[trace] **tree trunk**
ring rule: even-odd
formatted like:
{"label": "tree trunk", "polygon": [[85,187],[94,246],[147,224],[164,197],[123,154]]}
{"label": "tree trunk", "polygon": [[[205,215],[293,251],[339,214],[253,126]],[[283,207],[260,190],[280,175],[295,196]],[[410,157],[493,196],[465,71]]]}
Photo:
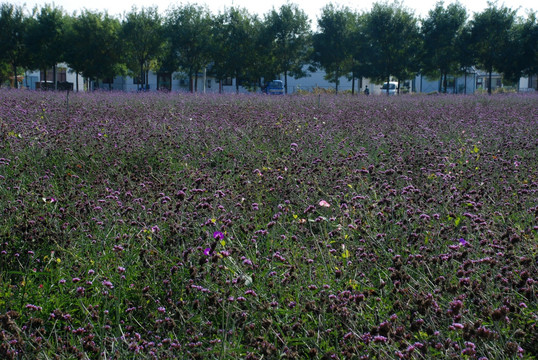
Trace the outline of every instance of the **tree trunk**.
{"label": "tree trunk", "polygon": [[488,83],[488,94],[491,95],[492,91],[491,87],[492,85],[492,69],[489,70]]}
{"label": "tree trunk", "polygon": [[140,77],[138,83],[138,90],[140,91],[142,90],[143,80],[144,82],[144,77],[143,62],[140,62]]}
{"label": "tree trunk", "polygon": [[79,74],[77,70],[76,75],[76,91],[78,94],[79,90]]}
{"label": "tree trunk", "polygon": [[145,75],[146,73],[145,86],[145,90],[149,90],[149,70],[146,70]]}
{"label": "tree trunk", "polygon": [[[47,86],[47,70],[45,66],[44,71],[44,83],[42,80],[42,83],[46,86],[44,86],[46,90]],[[43,87],[41,87],[41,90],[43,90]]]}
{"label": "tree trunk", "polygon": [[335,91],[337,95],[338,93],[339,77],[339,72],[337,69],[335,72]]}
{"label": "tree trunk", "polygon": [[353,70],[352,75],[352,87],[351,92],[353,96],[355,93],[355,73]]}
{"label": "tree trunk", "polygon": [[387,96],[391,95],[390,94],[389,92],[390,86],[389,87],[390,82],[390,73],[387,77],[387,90],[386,88]]}
{"label": "tree trunk", "polygon": [[236,94],[239,94],[239,84],[238,71],[236,71],[235,74],[236,74],[235,78],[236,82]]}
{"label": "tree trunk", "polygon": [[397,92],[398,96],[400,93],[400,79],[398,79]]}
{"label": "tree trunk", "polygon": [[447,92],[447,75],[446,71],[443,75],[443,93],[446,94]]}
{"label": "tree trunk", "polygon": [[465,72],[463,74],[465,81],[464,79],[464,84],[465,86],[463,88],[463,92],[466,96],[467,94],[467,69],[465,69]]}
{"label": "tree trunk", "polygon": [[287,75],[287,71],[285,71],[284,74],[284,80],[285,78],[284,84],[285,94],[288,94],[288,88]]}
{"label": "tree trunk", "polygon": [[12,64],[13,68],[14,80],[14,88],[17,89],[18,89],[18,81],[17,72],[17,68],[16,64]]}
{"label": "tree trunk", "polygon": [[57,80],[56,82],[57,74],[57,70],[56,63],[53,67],[53,90],[57,90]]}
{"label": "tree trunk", "polygon": [[198,86],[198,74],[196,71],[195,77],[194,88],[194,92],[197,92]]}

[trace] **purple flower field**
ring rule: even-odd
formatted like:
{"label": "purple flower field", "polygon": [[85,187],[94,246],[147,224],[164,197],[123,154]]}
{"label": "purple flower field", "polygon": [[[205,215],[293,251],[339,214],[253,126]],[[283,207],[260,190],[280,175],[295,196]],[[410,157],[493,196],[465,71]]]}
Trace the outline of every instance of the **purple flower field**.
{"label": "purple flower field", "polygon": [[538,351],[538,95],[357,97],[345,96],[268,96],[98,93],[70,94],[68,110],[65,93],[0,91],[0,359],[454,359],[537,359]]}

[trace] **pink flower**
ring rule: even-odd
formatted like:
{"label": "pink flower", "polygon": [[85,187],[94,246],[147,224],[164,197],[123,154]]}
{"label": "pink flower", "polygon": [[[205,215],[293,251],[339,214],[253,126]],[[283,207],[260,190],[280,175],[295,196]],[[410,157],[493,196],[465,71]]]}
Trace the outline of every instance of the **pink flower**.
{"label": "pink flower", "polygon": [[322,199],[319,203],[319,206],[326,207],[327,207],[327,208],[331,206],[327,201],[323,200]]}

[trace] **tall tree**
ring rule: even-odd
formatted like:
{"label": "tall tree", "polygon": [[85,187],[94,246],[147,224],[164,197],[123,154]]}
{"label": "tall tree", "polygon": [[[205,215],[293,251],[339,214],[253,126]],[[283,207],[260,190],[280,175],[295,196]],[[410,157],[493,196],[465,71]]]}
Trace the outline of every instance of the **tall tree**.
{"label": "tall tree", "polygon": [[256,63],[258,55],[254,50],[260,27],[260,22],[258,18],[249,14],[247,10],[232,7],[225,12],[218,15],[215,19],[213,27],[213,39],[212,43],[213,63],[212,71],[220,81],[227,77],[232,77],[236,79],[236,92],[239,92],[240,82],[248,86],[251,82],[256,82],[257,73],[254,64]]}
{"label": "tall tree", "polygon": [[288,89],[287,80],[289,75],[297,79],[306,76],[303,68],[308,62],[308,54],[310,35],[310,22],[305,12],[299,9],[297,5],[291,4],[285,4],[280,7],[278,12],[274,9],[267,14],[265,18],[265,28],[268,33],[265,46],[269,48],[271,52],[271,56],[274,60],[275,70],[277,74],[284,74],[284,84],[285,92],[287,95]]}
{"label": "tall tree", "polygon": [[367,40],[365,23],[366,15],[363,13],[356,13],[351,32],[351,36],[349,37],[347,46],[349,47],[351,54],[351,76],[348,75],[348,79],[352,81],[352,94],[355,94],[355,79],[361,79],[368,74],[369,68],[367,61],[367,53],[369,49],[369,44]]}
{"label": "tall tree", "polygon": [[321,18],[318,19],[318,32],[313,35],[313,62],[325,70],[327,80],[335,83],[336,92],[338,92],[339,81],[340,77],[349,73],[351,69],[351,50],[348,45],[352,32],[354,17],[349,8],[345,7],[340,8],[330,4],[323,8]]}
{"label": "tall tree", "polygon": [[[176,59],[180,69],[189,76],[190,90],[197,89],[197,74],[209,64],[210,60],[211,17],[208,10],[203,7],[195,5],[183,5],[185,6],[173,8],[168,14],[165,25],[166,38],[168,39],[172,56]],[[193,85],[193,75],[195,80]]]}
{"label": "tall tree", "polygon": [[25,50],[24,37],[26,30],[26,21],[23,13],[23,9],[24,8],[5,3],[1,5],[0,12],[0,59],[11,65],[12,74],[14,77],[14,87],[18,88],[17,74],[18,76],[18,66],[22,65],[26,58]]}
{"label": "tall tree", "polygon": [[111,17],[106,13],[92,12],[86,9],[77,17],[72,17],[66,32],[66,41],[71,45],[66,48],[65,59],[69,66],[78,73],[80,73],[85,77],[92,80],[109,79],[121,72],[120,60],[120,53],[118,49],[120,43],[119,34],[121,27],[119,20]]}
{"label": "tall tree", "polygon": [[503,72],[504,77],[509,80],[519,83],[520,76],[532,76],[538,73],[538,24],[535,13],[529,13],[527,20],[517,19],[509,34],[509,43],[505,49],[506,53],[503,62],[498,69]]}
{"label": "tall tree", "polygon": [[54,7],[47,4],[40,8],[40,10],[34,9],[34,16],[29,20],[29,24],[26,41],[28,51],[31,55],[31,63],[30,68],[39,69],[43,71],[45,75],[45,81],[47,76],[47,69],[53,68],[53,88],[57,89],[56,76],[56,65],[63,60],[64,52],[66,44],[64,37],[65,23],[65,16],[62,8]]}
{"label": "tall tree", "polygon": [[162,48],[164,42],[164,38],[162,28],[162,20],[156,7],[143,8],[139,11],[134,6],[122,22],[121,36],[123,43],[123,49],[129,69],[135,74],[139,71],[140,77],[138,78],[139,90],[144,83],[148,87],[148,76],[151,60],[155,59]]}
{"label": "tall tree", "polygon": [[423,71],[425,75],[435,76],[440,74],[442,81],[442,89],[445,94],[447,91],[447,75],[457,71],[458,59],[458,52],[456,48],[458,38],[462,32],[467,16],[465,8],[461,5],[457,3],[450,4],[445,8],[442,1],[436,4],[435,8],[429,11],[429,16],[422,23],[422,31],[424,46]]}
{"label": "tall tree", "polygon": [[488,93],[491,94],[491,81],[493,70],[501,71],[509,55],[507,50],[511,45],[510,36],[511,30],[515,20],[515,11],[506,7],[496,8],[494,3],[489,3],[489,7],[480,13],[477,13],[471,21],[471,45],[473,48],[477,65],[488,72]]}
{"label": "tall tree", "polygon": [[[369,66],[369,77],[379,82],[389,82],[391,75],[397,77],[398,81],[403,80],[417,72],[419,68],[418,58],[421,52],[422,45],[417,21],[413,14],[405,9],[400,4],[374,3],[371,12],[366,15],[365,24],[367,40],[369,44],[367,55]],[[387,87],[387,96],[390,91]]]}
{"label": "tall tree", "polygon": [[475,58],[472,45],[471,38],[472,40],[471,31],[472,31],[470,23],[466,23],[463,27],[461,31],[456,40],[455,48],[457,61],[458,65],[458,73],[464,73],[464,94],[467,94],[467,75],[472,69],[475,64],[474,60]]}

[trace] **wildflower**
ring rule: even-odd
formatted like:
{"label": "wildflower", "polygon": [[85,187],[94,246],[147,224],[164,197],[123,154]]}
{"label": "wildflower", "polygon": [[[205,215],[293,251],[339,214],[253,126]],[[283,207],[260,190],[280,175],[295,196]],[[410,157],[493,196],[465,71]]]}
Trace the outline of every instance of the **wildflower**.
{"label": "wildflower", "polygon": [[246,291],[245,294],[246,295],[251,295],[255,297],[257,297],[257,295],[255,291],[250,289]]}
{"label": "wildflower", "polygon": [[327,207],[327,208],[331,206],[327,201],[323,200],[322,199],[319,203],[319,206],[326,207]]}
{"label": "wildflower", "polygon": [[467,242],[464,238],[461,238],[458,240],[461,245],[464,246],[468,243]]}
{"label": "wildflower", "polygon": [[377,335],[375,336],[374,336],[373,340],[375,343],[386,342],[387,340],[387,338],[385,336]]}
{"label": "wildflower", "polygon": [[224,235],[223,233],[219,231],[215,231],[213,234],[213,238],[219,240],[220,240],[224,239]]}
{"label": "wildflower", "polygon": [[27,303],[26,308],[34,311],[41,311],[42,309],[42,307],[41,306],[37,306],[32,304],[28,304]]}
{"label": "wildflower", "polygon": [[203,252],[205,254],[203,255],[209,256],[211,252],[211,248],[205,248]]}
{"label": "wildflower", "polygon": [[291,301],[292,302],[289,302],[288,306],[291,310],[292,309],[297,305],[295,301]]}

